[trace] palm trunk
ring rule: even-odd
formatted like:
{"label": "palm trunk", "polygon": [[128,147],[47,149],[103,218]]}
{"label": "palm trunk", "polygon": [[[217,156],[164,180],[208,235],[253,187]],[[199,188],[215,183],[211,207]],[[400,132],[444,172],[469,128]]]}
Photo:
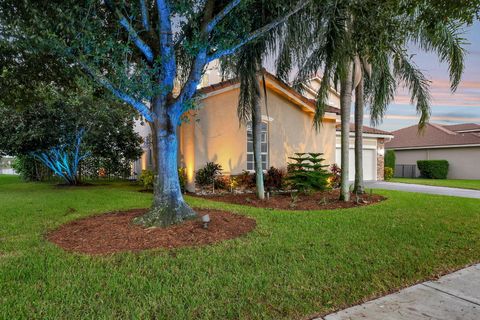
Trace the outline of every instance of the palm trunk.
{"label": "palm trunk", "polygon": [[159,107],[154,109],[160,114],[155,121],[155,132],[157,140],[157,175],[154,187],[154,198],[152,207],[146,214],[136,219],[136,223],[142,224],[146,226],[160,226],[164,227],[174,224],[180,223],[188,219],[195,218],[197,215],[193,209],[184,201],[180,186],[178,174],[177,154],[178,152],[177,121],[172,120],[173,116],[169,113],[167,108]]}
{"label": "palm trunk", "polygon": [[148,122],[149,126],[150,126],[151,136],[151,142],[153,166],[152,171],[155,172],[157,171],[158,165],[158,144],[157,137],[155,133],[155,124],[152,122]]}
{"label": "palm trunk", "polygon": [[355,90],[355,179],[354,192],[357,194],[364,194],[363,162],[363,125],[364,103],[364,88],[363,77],[359,83]]}
{"label": "palm trunk", "polygon": [[352,92],[352,83],[353,63],[349,61],[346,77],[341,82],[340,103],[341,101],[341,170],[341,177],[340,200],[343,201],[349,201],[350,198],[349,185],[349,127],[351,110]]}
{"label": "palm trunk", "polygon": [[256,185],[257,197],[262,200],[265,200],[265,195],[263,175],[262,161],[261,156],[261,129],[262,125],[261,116],[261,109],[258,98],[256,103],[252,106],[252,127],[253,143],[254,161],[254,165],[256,176]]}

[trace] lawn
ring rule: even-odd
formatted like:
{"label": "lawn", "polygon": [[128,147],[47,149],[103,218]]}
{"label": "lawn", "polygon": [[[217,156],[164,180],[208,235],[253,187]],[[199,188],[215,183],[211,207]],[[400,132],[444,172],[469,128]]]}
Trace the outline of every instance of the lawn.
{"label": "lawn", "polygon": [[407,178],[393,178],[390,182],[396,182],[412,184],[418,184],[436,186],[449,187],[467,189],[471,189],[480,190],[480,180],[463,180],[457,179],[459,180],[453,179],[429,179],[413,178],[415,179]]}
{"label": "lawn", "polygon": [[80,319],[143,318],[176,319],[300,319],[316,313],[325,313],[372,298],[458,268],[480,261],[480,200],[387,191],[379,191],[390,199],[372,206],[332,211],[286,212],[229,205],[191,198],[187,199],[193,206],[223,209],[256,218],[258,225],[255,231],[244,237],[201,248],[186,248],[169,251],[163,249],[137,253],[126,253],[100,257],[67,253],[42,238],[45,232],[71,220],[112,210],[147,207],[152,195],[138,192],[138,187],[124,183],[75,188],[59,188],[49,184],[21,183],[14,177],[0,177],[0,319],[50,319],[57,318]]}

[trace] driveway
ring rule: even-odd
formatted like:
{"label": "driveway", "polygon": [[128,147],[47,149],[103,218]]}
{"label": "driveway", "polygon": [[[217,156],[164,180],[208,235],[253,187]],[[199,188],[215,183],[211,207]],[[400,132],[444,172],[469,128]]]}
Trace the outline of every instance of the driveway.
{"label": "driveway", "polygon": [[438,280],[425,282],[405,289],[378,299],[331,314],[316,320],[400,320],[404,319],[413,320],[451,320],[455,319],[470,320],[475,320],[480,319],[480,265],[475,265],[442,277]]}
{"label": "driveway", "polygon": [[422,185],[391,182],[375,181],[365,182],[366,188],[371,188],[402,191],[408,192],[421,193],[443,195],[470,198],[475,198],[480,199],[480,190],[473,190],[456,188],[442,187]]}

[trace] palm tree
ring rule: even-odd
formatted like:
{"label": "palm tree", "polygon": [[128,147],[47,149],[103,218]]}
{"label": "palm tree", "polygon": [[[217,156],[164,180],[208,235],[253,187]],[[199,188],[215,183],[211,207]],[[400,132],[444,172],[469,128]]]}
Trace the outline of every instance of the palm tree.
{"label": "palm tree", "polygon": [[[264,34],[263,36],[241,48],[238,53],[226,59],[222,59],[221,65],[224,75],[229,75],[233,73],[240,81],[240,89],[237,113],[241,125],[247,125],[251,123],[253,142],[254,167],[256,180],[256,194],[259,199],[264,200],[265,196],[261,147],[262,122],[261,101],[261,89],[259,83],[259,74],[264,72],[262,68],[264,59],[268,54],[273,52],[277,44],[282,40],[281,33],[282,27],[286,24],[292,25],[290,18],[284,23]],[[257,15],[256,23],[261,26],[264,21],[266,16],[274,14],[275,7],[275,3],[261,1],[257,10],[251,13]],[[263,83],[266,102],[266,89],[265,79],[263,79]]]}
{"label": "palm tree", "polygon": [[316,21],[311,24],[311,29],[302,40],[304,45],[309,44],[309,49],[297,53],[299,72],[295,83],[300,84],[323,69],[323,80],[317,96],[317,106],[314,121],[318,129],[326,107],[327,94],[329,86],[340,84],[341,102],[342,142],[342,178],[340,198],[345,201],[349,200],[348,162],[350,109],[352,92],[355,90],[356,163],[355,192],[363,192],[362,135],[364,102],[369,102],[372,120],[375,125],[382,119],[387,106],[393,99],[398,82],[404,84],[410,91],[412,103],[416,103],[417,110],[420,115],[419,124],[423,125],[428,121],[430,114],[429,82],[407,54],[407,45],[409,41],[417,42],[423,50],[436,52],[441,60],[449,63],[452,87],[453,91],[458,84],[463,68],[463,42],[456,22],[445,22],[444,18],[434,17],[425,13],[431,10],[429,3],[420,3],[413,1],[409,4],[412,10],[406,12],[404,3],[393,1],[379,5],[377,1],[364,1],[360,3],[347,0],[331,0],[310,11]]}
{"label": "palm tree", "polygon": [[264,40],[246,46],[238,53],[235,70],[235,74],[239,77],[240,83],[240,87],[239,100],[237,110],[238,117],[241,123],[245,125],[251,122],[253,141],[254,166],[256,181],[256,194],[259,199],[264,200],[265,196],[261,150],[262,116],[260,101],[261,101],[261,92],[258,79],[258,75],[262,68],[262,57],[265,53],[266,48]]}

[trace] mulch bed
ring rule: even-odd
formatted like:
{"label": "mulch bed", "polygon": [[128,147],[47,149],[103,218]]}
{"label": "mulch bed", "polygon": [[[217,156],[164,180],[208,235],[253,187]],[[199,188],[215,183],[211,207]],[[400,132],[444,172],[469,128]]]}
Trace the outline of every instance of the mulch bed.
{"label": "mulch bed", "polygon": [[200,246],[238,237],[247,233],[254,229],[256,225],[255,220],[244,216],[217,210],[196,210],[200,217],[206,214],[210,215],[211,222],[209,224],[208,229],[204,229],[200,218],[166,228],[144,228],[132,223],[133,218],[145,213],[147,209],[137,209],[121,212],[114,212],[90,217],[70,222],[47,234],[47,239],[68,251],[90,254],[108,254],[117,252],[134,251],[157,248],[175,248],[187,246]]}
{"label": "mulch bed", "polygon": [[195,196],[197,197],[209,200],[234,204],[283,210],[311,210],[334,209],[349,208],[373,204],[387,199],[380,195],[367,193],[362,195],[357,196],[352,193],[350,202],[339,201],[339,190],[330,190],[306,195],[299,195],[294,204],[293,199],[290,193],[283,193],[271,195],[270,198],[262,201],[256,198],[255,194],[250,193],[238,194],[234,194],[230,193],[226,194]]}

